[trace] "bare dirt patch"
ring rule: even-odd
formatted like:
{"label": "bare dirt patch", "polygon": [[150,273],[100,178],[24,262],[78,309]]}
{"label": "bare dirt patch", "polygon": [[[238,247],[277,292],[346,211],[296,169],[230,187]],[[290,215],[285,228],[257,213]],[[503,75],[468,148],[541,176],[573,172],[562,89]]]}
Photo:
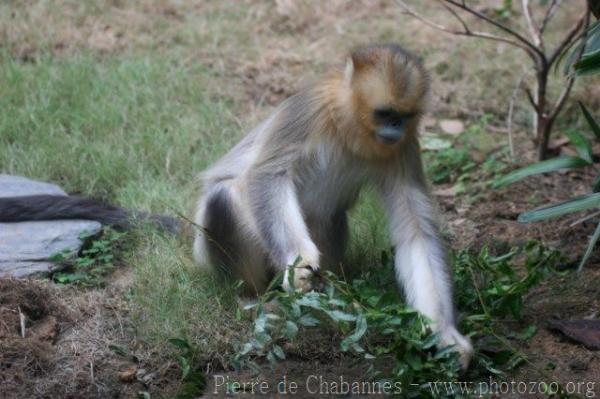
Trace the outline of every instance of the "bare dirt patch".
{"label": "bare dirt patch", "polygon": [[[161,384],[162,374],[145,366],[148,354],[142,344],[135,345],[133,338],[134,332],[128,317],[128,306],[122,299],[122,291],[118,288],[94,289],[81,291],[71,287],[60,287],[43,280],[0,279],[0,385],[2,389],[2,398],[80,398],[133,397],[136,393]],[[125,371],[133,372],[132,378],[124,378]],[[121,286],[120,281],[115,281],[115,287]]]}
{"label": "bare dirt patch", "polygon": [[45,284],[32,280],[0,279],[0,384],[6,397],[23,397],[23,386],[35,385],[34,381],[43,376],[51,373],[55,365],[56,350],[55,345],[58,334],[73,321],[73,315],[56,296],[55,292],[48,288]]}

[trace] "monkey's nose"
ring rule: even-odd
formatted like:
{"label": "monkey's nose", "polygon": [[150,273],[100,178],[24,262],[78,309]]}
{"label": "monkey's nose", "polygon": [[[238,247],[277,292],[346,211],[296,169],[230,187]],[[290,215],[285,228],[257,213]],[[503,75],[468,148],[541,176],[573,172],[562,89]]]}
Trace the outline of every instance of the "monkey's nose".
{"label": "monkey's nose", "polygon": [[399,141],[404,135],[404,129],[400,126],[385,126],[380,128],[376,130],[376,135],[379,141],[385,144],[393,144]]}

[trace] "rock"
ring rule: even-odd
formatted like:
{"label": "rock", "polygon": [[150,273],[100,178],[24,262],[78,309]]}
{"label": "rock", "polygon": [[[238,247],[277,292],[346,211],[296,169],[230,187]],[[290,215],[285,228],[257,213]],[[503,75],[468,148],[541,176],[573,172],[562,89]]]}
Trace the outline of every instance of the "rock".
{"label": "rock", "polygon": [[[57,220],[55,221],[44,221],[9,223],[0,223],[0,276],[24,277],[35,274],[47,274],[60,268],[59,264],[51,263],[50,258],[57,253],[65,251],[76,252],[81,248],[83,242],[79,237],[85,232],[95,235],[101,231],[101,224],[95,221],[81,220]],[[32,180],[24,177],[0,174],[0,197],[9,197],[44,194],[53,195],[67,195],[61,188],[53,184]]]}
{"label": "rock", "polygon": [[3,174],[0,174],[0,197],[7,197],[22,196],[42,194],[57,195],[67,195],[61,188],[53,184],[33,180],[20,176],[15,176]]}
{"label": "rock", "polygon": [[551,321],[547,327],[551,330],[560,332],[571,340],[581,344],[591,350],[600,350],[600,320],[559,320]]}
{"label": "rock", "polygon": [[441,188],[437,189],[433,191],[434,196],[448,197],[452,197],[456,196],[456,190],[455,186],[449,186],[451,187]]}
{"label": "rock", "polygon": [[454,119],[447,119],[445,120],[441,120],[439,123],[440,127],[444,133],[455,135],[461,134],[464,130],[464,124],[462,121]]}
{"label": "rock", "polygon": [[51,262],[37,261],[12,261],[6,262],[0,261],[0,278],[9,276],[17,278],[21,278],[33,275],[46,275],[56,270],[60,270],[60,265]]}
{"label": "rock", "polygon": [[102,227],[99,222],[83,220],[61,220],[59,221],[45,221],[10,223],[0,223],[0,276],[12,275],[16,277],[22,277],[32,274],[48,273],[57,267],[48,261],[54,255],[63,251],[77,252],[84,242],[79,238],[84,232],[94,235],[99,233]]}

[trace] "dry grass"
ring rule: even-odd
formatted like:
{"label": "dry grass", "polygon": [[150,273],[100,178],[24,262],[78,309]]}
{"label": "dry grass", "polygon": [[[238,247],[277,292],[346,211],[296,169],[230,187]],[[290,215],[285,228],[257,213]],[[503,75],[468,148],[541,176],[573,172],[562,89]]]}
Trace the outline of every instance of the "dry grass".
{"label": "dry grass", "polygon": [[[26,6],[6,3],[0,6],[0,45],[18,59],[31,60],[46,52],[67,55],[87,50],[100,55],[124,53],[159,53],[175,62],[198,63],[210,68],[217,76],[215,85],[251,115],[241,119],[243,124],[252,124],[271,107],[333,63],[337,63],[345,52],[358,44],[377,41],[396,41],[422,55],[433,75],[433,108],[436,114],[473,118],[487,112],[496,115],[498,124],[504,123],[508,100],[519,76],[530,68],[529,62],[521,52],[504,44],[450,35],[437,31],[402,13],[400,7],[392,0],[362,0],[350,2],[342,0],[324,2],[312,0],[236,1],[131,1],[123,0],[84,2],[62,0],[58,2],[28,1]],[[569,27],[578,16],[584,0],[578,0],[578,6],[562,7],[551,27],[549,44],[555,43],[561,29]],[[448,24],[451,20],[448,13],[433,3],[420,5],[414,2],[428,16]],[[528,123],[527,103],[523,97],[517,101],[517,121]],[[590,98],[589,92],[580,88],[575,91],[575,98]],[[551,92],[558,92],[562,79],[558,73]],[[508,23],[522,25],[522,19],[517,15]],[[495,4],[479,2],[490,11]],[[477,28],[488,28],[470,20]],[[529,70],[526,81],[534,78]]]}

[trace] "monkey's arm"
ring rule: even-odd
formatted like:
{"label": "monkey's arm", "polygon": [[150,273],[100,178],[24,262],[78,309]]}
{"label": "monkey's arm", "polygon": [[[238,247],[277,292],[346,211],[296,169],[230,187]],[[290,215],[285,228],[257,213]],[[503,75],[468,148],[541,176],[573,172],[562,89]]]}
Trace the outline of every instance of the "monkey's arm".
{"label": "monkey's arm", "polygon": [[441,345],[457,345],[464,368],[468,364],[472,351],[469,341],[458,332],[455,326],[451,284],[444,248],[439,236],[435,210],[427,190],[418,147],[415,143],[416,148],[406,153],[398,170],[386,178],[380,186],[390,222],[390,230],[392,241],[396,248],[395,261],[396,276],[403,287],[408,303],[417,310],[434,321],[433,329],[440,332]]}
{"label": "monkey's arm", "polygon": [[391,238],[396,250],[395,259],[395,267],[397,278],[403,287],[409,304],[422,313],[429,317],[441,327],[454,324],[454,311],[452,307],[451,286],[443,246],[439,239],[434,209],[425,189],[419,182],[399,179],[387,183],[383,190],[383,195],[388,215]]}
{"label": "monkey's arm", "polygon": [[[259,155],[257,160],[247,173],[245,190],[247,194],[250,212],[262,242],[275,264],[282,269],[293,263],[299,255],[302,259],[295,275],[297,283],[303,284],[302,280],[308,280],[313,271],[317,271],[319,267],[319,251],[310,236],[304,219],[294,183],[295,165],[302,151],[305,138],[300,135],[286,135],[284,131],[274,131],[269,138],[269,143]],[[286,278],[283,284],[288,284]]]}
{"label": "monkey's arm", "polygon": [[319,254],[316,246],[311,239],[301,211],[291,176],[286,171],[272,172],[264,172],[258,171],[253,173],[249,179],[248,191],[250,202],[251,211],[262,240],[275,263],[283,267],[292,264],[297,257],[301,256],[304,263],[317,268]]}

